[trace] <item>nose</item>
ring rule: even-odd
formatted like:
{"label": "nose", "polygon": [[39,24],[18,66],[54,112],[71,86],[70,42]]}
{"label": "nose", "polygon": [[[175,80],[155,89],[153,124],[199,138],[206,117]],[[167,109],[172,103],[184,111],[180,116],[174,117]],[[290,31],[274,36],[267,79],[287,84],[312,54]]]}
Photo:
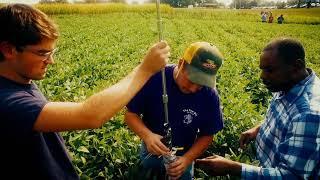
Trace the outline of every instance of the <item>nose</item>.
{"label": "nose", "polygon": [[52,55],[50,55],[45,61],[45,63],[50,64],[54,64],[54,59]]}

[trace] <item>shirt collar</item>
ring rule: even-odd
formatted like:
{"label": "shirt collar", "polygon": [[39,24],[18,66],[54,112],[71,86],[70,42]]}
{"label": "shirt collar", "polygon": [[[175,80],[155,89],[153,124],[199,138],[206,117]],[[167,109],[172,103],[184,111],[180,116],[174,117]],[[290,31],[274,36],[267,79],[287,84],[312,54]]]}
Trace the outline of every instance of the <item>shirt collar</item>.
{"label": "shirt collar", "polygon": [[274,99],[277,100],[282,100],[287,102],[289,106],[294,103],[295,100],[301,96],[307,86],[313,81],[315,77],[315,73],[311,69],[307,68],[307,70],[309,73],[309,74],[306,78],[302,80],[290,89],[289,92],[285,93],[286,92],[277,92],[273,94]]}

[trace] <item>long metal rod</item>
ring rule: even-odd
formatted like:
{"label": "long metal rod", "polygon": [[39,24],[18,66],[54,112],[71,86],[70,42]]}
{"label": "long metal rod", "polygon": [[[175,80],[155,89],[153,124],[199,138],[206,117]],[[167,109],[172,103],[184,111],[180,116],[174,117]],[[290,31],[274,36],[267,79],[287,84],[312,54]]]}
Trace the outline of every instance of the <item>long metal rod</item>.
{"label": "long metal rod", "polygon": [[162,21],[160,13],[160,0],[156,0],[156,4],[157,16],[158,32],[159,36],[159,41],[162,41],[163,40],[162,27]]}
{"label": "long metal rod", "polygon": [[[165,121],[165,123],[169,125],[168,114],[168,98],[166,84],[166,80],[165,69],[162,69],[161,71],[162,77],[162,81],[163,93],[162,97],[164,109]],[[163,40],[162,25],[162,21],[160,13],[160,0],[156,0],[157,17],[159,37],[159,42]]]}
{"label": "long metal rod", "polygon": [[[172,147],[171,140],[171,133],[169,121],[168,116],[168,98],[166,84],[166,80],[165,69],[164,67],[161,71],[162,79],[162,83],[163,93],[162,97],[164,110],[165,122],[164,126],[166,129],[166,136],[169,136],[169,147],[170,151]],[[162,21],[160,13],[160,0],[156,0],[157,17],[159,37],[159,42],[163,40],[162,25]],[[165,180],[169,180],[170,178],[166,173],[165,178]]]}

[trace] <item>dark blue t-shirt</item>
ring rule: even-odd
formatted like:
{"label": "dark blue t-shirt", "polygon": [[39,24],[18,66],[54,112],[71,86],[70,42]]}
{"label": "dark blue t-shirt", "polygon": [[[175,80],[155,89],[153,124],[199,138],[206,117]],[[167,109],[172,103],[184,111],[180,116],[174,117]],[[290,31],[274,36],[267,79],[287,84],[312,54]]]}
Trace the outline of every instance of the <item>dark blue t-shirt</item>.
{"label": "dark blue t-shirt", "polygon": [[[184,153],[192,146],[197,136],[211,135],[215,134],[223,128],[222,114],[218,95],[216,90],[206,87],[204,87],[196,93],[190,94],[185,94],[181,92],[173,77],[174,66],[167,66],[165,69],[167,90],[168,98],[169,96],[168,109],[169,123],[172,130],[172,145],[178,147],[184,147],[184,151],[179,153],[178,156]],[[141,116],[144,123],[153,133],[164,135],[164,130],[163,126],[164,122],[164,114],[162,98],[162,80],[161,73],[157,73],[148,81],[142,89],[131,101],[127,106],[128,110]]]}
{"label": "dark blue t-shirt", "polygon": [[46,105],[47,101],[35,84],[23,85],[25,84],[19,84],[0,76],[0,120],[1,124],[0,128],[1,136],[0,135],[1,143],[0,152],[1,158],[2,168],[0,168],[0,173],[2,177],[7,177],[11,179],[79,179],[79,178],[72,164],[65,148],[63,138],[57,133],[52,132],[48,133],[44,133],[33,131],[33,127],[36,120],[42,109]]}

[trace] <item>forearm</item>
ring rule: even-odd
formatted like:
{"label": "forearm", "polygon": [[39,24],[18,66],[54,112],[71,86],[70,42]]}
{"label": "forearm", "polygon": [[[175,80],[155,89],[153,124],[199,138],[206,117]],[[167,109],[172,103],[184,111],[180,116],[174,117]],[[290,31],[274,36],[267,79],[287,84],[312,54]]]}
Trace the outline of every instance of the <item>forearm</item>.
{"label": "forearm", "polygon": [[197,138],[195,142],[192,146],[183,156],[187,158],[190,162],[191,163],[193,161],[203,153],[208,147],[211,143],[213,138],[212,136],[202,136],[198,138]]}
{"label": "forearm", "polygon": [[274,167],[276,168],[264,168],[250,165],[244,164],[242,164],[242,173],[241,175],[243,179],[288,179],[307,179],[310,177],[311,173],[309,174],[305,173],[305,174],[302,173],[303,171],[301,173],[294,174],[286,168]]}
{"label": "forearm", "polygon": [[89,120],[94,120],[94,124],[99,127],[106,121],[110,119],[113,115],[126,105],[143,86],[146,82],[151,76],[152,74],[148,72],[145,72],[141,70],[140,66],[138,66],[126,77],[116,84],[108,88],[103,91],[92,96],[85,101],[82,105],[82,111],[85,117]]}
{"label": "forearm", "polygon": [[137,114],[130,112],[126,112],[125,117],[125,121],[128,126],[131,130],[143,140],[149,136],[151,132],[145,125],[141,119]]}
{"label": "forearm", "polygon": [[228,174],[234,176],[241,176],[242,170],[242,164],[239,162],[228,160],[231,162],[228,164],[227,171],[228,169]]}

